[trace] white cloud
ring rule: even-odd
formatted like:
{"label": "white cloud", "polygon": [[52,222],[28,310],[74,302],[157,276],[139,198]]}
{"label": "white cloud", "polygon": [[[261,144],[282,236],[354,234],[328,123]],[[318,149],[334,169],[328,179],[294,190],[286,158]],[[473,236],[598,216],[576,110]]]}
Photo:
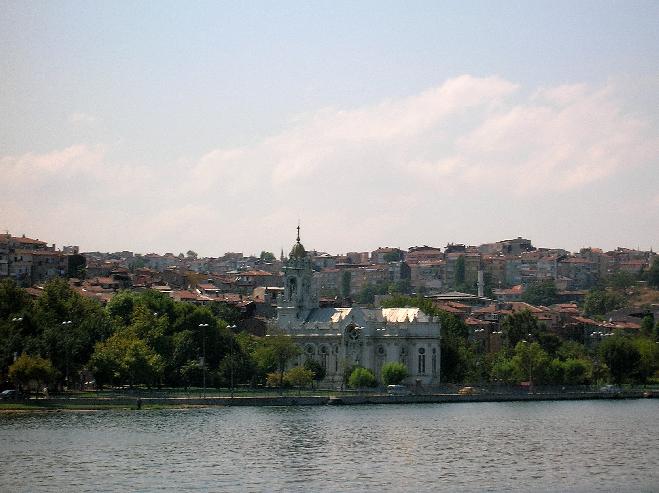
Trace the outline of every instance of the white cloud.
{"label": "white cloud", "polygon": [[69,117],[69,123],[76,125],[90,125],[96,123],[97,118],[93,116],[83,112],[73,112]]}
{"label": "white cloud", "polygon": [[18,188],[51,181],[55,178],[69,178],[77,174],[97,173],[102,164],[105,152],[101,146],[74,145],[63,149],[42,154],[28,153],[18,156],[5,156],[0,158],[0,167],[6,179],[5,184]]}
{"label": "white cloud", "polygon": [[545,193],[580,188],[618,173],[625,166],[641,165],[651,159],[657,148],[657,136],[640,119],[626,114],[612,87],[592,88],[584,84],[539,89],[529,96],[522,95],[517,85],[497,77],[485,78],[462,76],[418,95],[354,110],[325,109],[252,147],[214,150],[203,157],[192,171],[196,186],[221,185],[258,190],[265,188],[274,192],[301,184],[312,185],[334,180],[344,187],[350,179],[367,180],[360,183],[362,193],[369,199],[368,181],[384,182],[384,188],[373,188],[374,195],[402,183],[422,189],[430,187],[446,190],[456,186],[472,188],[485,184],[501,186],[505,191],[519,195]]}
{"label": "white cloud", "polygon": [[[624,87],[611,83],[598,87],[582,84],[528,89],[499,77],[478,78],[464,75],[415,95],[355,109],[325,108],[292,120],[288,127],[251,146],[211,149],[197,160],[184,159],[185,165],[159,167],[134,157],[135,164],[117,162],[110,151],[100,146],[77,145],[48,153],[1,157],[0,166],[6,179],[0,190],[14,189],[14,197],[36,189],[48,190],[63,203],[79,203],[92,216],[95,209],[113,227],[152,245],[153,250],[203,249],[195,241],[244,250],[283,246],[286,250],[300,217],[312,247],[328,249],[355,248],[415,239],[431,242],[437,237],[468,242],[457,228],[486,231],[478,236],[484,241],[497,239],[500,230],[526,234],[518,228],[534,221],[509,204],[509,200],[550,208],[558,193],[564,203],[598,215],[596,205],[581,202],[582,192],[620,178],[634,169],[657,169],[659,152],[659,133],[649,117],[630,112]],[[84,180],[85,197],[95,196],[93,202],[83,203],[70,188],[56,188],[73,179]],[[518,223],[510,224],[513,214]]]}

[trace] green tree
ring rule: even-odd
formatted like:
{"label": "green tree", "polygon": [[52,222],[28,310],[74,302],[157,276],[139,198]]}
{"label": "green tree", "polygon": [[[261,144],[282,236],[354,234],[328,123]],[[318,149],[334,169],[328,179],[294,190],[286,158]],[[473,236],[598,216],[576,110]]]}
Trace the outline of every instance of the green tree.
{"label": "green tree", "polygon": [[2,279],[0,282],[0,320],[12,317],[17,317],[21,315],[31,306],[31,302],[30,298],[25,290],[20,288],[13,279]]}
{"label": "green tree", "polygon": [[555,384],[557,385],[565,383],[565,363],[559,359],[555,358],[550,361],[548,366],[546,370],[546,383]]}
{"label": "green tree", "polygon": [[614,382],[619,384],[631,379],[638,369],[640,363],[641,355],[638,349],[628,337],[617,335],[605,339],[599,347],[599,352],[602,358],[608,367]]}
{"label": "green tree", "polygon": [[571,385],[581,385],[589,383],[591,379],[593,370],[591,361],[586,359],[579,359],[569,358],[564,363],[564,383]]}
{"label": "green tree", "polygon": [[547,375],[546,370],[550,362],[548,355],[537,342],[529,343],[531,342],[519,341],[515,347],[515,355],[512,359],[518,378],[526,380],[532,383],[545,383]]}
{"label": "green tree", "polygon": [[542,281],[534,282],[527,287],[522,296],[523,301],[532,305],[539,305],[548,306],[556,303],[558,298],[556,287],[553,280],[544,280]]}
{"label": "green tree", "polygon": [[558,351],[562,345],[562,340],[557,335],[544,331],[540,331],[537,335],[537,341],[548,355],[552,357],[556,356]]}
{"label": "green tree", "polygon": [[372,371],[362,367],[356,367],[352,372],[348,380],[348,384],[350,387],[355,389],[360,388],[364,388],[375,387],[377,383],[375,376]]}
{"label": "green tree", "polygon": [[506,357],[505,351],[501,351],[497,356],[492,365],[490,375],[491,380],[497,382],[507,383],[509,384],[519,382],[517,375],[517,369],[511,358]]}
{"label": "green tree", "polygon": [[95,300],[85,298],[70,288],[66,280],[58,278],[46,283],[41,295],[34,304],[33,316],[37,331],[35,335],[38,342],[38,352],[48,355],[59,376],[68,384],[77,381],[76,375],[86,364],[94,350],[94,346],[97,341],[107,337],[112,333],[112,325],[101,305]]}
{"label": "green tree", "polygon": [[319,382],[323,380],[326,375],[326,371],[324,367],[317,361],[311,358],[307,358],[304,363],[304,368],[305,368],[313,373],[313,380]]}
{"label": "green tree", "polygon": [[198,256],[197,252],[190,250],[189,249],[186,253],[187,258],[190,259],[197,259],[198,257]]}
{"label": "green tree", "polygon": [[403,363],[397,362],[390,362],[383,365],[381,370],[382,380],[385,385],[394,385],[399,384],[407,377],[409,373],[407,367]]}
{"label": "green tree", "polygon": [[121,291],[113,296],[106,306],[106,311],[115,323],[122,326],[128,326],[131,322],[133,311],[139,297],[137,294],[129,291]]}
{"label": "green tree", "polygon": [[276,259],[275,255],[271,252],[266,251],[262,251],[260,254],[260,260],[264,262],[274,262]]}
{"label": "green tree", "polygon": [[0,374],[6,374],[8,368],[14,360],[14,355],[24,352],[33,353],[39,352],[41,348],[39,333],[33,315],[33,302],[24,289],[19,288],[12,279],[2,279],[0,283]]}
{"label": "green tree", "polygon": [[637,276],[631,273],[623,271],[619,271],[612,274],[607,277],[605,281],[607,285],[616,290],[624,290],[629,288],[633,286],[637,280]]}
{"label": "green tree", "polygon": [[284,385],[283,376],[288,362],[301,353],[300,348],[295,344],[291,338],[283,334],[274,334],[265,338],[262,345],[256,348],[253,354],[257,365],[264,373],[278,371],[279,377],[279,386]]}
{"label": "green tree", "polygon": [[562,342],[556,353],[561,360],[574,359],[587,359],[588,353],[584,345],[577,342],[571,340],[567,340]]}
{"label": "green tree", "polygon": [[195,386],[200,387],[203,383],[203,367],[198,360],[190,360],[180,367],[180,371],[181,377],[183,383],[186,388],[190,386]]}
{"label": "green tree", "polygon": [[511,348],[516,347],[520,341],[536,337],[539,332],[539,327],[537,318],[528,310],[523,310],[506,316],[501,325],[504,338],[508,347]]}
{"label": "green tree", "polygon": [[651,337],[653,334],[653,330],[655,325],[654,318],[650,315],[646,315],[641,322],[641,333],[646,337]]}
{"label": "green tree", "polygon": [[293,387],[298,388],[298,396],[301,389],[309,386],[313,380],[314,374],[311,370],[307,369],[302,366],[297,366],[285,372],[284,377],[284,381],[289,385]]}
{"label": "green tree", "polygon": [[659,369],[659,345],[655,343],[655,340],[645,337],[634,338],[633,342],[640,356],[636,373],[637,378],[640,383],[646,383]]}
{"label": "green tree", "polygon": [[659,289],[659,256],[655,256],[651,266],[646,275],[648,282],[648,284],[656,289]]}
{"label": "green tree", "polygon": [[117,333],[105,341],[97,343],[95,350],[90,361],[90,365],[98,385],[102,386],[109,383],[134,385],[141,384],[153,385],[159,382],[163,372],[164,364],[161,357],[144,342],[138,338],[128,329]]}
{"label": "green tree", "polygon": [[49,360],[40,357],[30,356],[24,353],[9,367],[8,375],[10,380],[20,387],[27,387],[31,382],[35,381],[38,389],[43,384],[48,384],[53,380],[56,372]]}
{"label": "green tree", "polygon": [[603,315],[611,311],[621,308],[625,306],[625,299],[621,294],[611,291],[598,289],[594,289],[589,291],[584,300],[584,311],[588,316],[599,315]]}

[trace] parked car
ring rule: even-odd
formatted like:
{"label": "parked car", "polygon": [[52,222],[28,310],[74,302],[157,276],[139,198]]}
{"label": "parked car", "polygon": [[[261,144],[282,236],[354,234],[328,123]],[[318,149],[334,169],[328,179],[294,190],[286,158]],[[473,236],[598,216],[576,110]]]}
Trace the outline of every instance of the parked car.
{"label": "parked car", "polygon": [[473,395],[477,392],[476,391],[473,387],[466,386],[468,387],[463,387],[458,390],[458,394],[461,395]]}
{"label": "parked car", "polygon": [[412,395],[412,393],[410,389],[403,385],[388,385],[387,388],[387,393],[390,395],[397,395],[401,396]]}
{"label": "parked car", "polygon": [[5,390],[1,392],[0,393],[0,399],[3,400],[14,400],[23,398],[23,395],[19,392],[17,390],[9,389],[10,390]]}
{"label": "parked car", "polygon": [[609,393],[618,393],[622,391],[623,390],[619,387],[614,385],[606,385],[600,388],[601,393],[602,392]]}

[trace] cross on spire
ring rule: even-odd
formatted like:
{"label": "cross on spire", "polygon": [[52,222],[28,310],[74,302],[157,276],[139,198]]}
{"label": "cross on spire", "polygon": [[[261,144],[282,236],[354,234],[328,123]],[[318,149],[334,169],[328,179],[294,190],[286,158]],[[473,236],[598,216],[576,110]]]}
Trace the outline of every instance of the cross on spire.
{"label": "cross on spire", "polygon": [[297,232],[297,242],[300,243],[300,225],[298,221]]}

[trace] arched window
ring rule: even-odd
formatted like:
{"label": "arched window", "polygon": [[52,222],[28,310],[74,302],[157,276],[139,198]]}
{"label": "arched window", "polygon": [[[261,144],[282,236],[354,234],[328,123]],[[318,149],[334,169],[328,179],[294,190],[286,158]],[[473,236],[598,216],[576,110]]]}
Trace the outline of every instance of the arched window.
{"label": "arched window", "polygon": [[419,348],[418,351],[418,374],[424,374],[425,372],[425,348]]}
{"label": "arched window", "polygon": [[289,301],[293,301],[295,299],[295,295],[297,286],[297,280],[294,278],[290,278],[289,281],[289,298],[288,296]]}
{"label": "arched window", "polygon": [[325,346],[321,346],[320,351],[320,360],[321,365],[326,372],[328,368],[328,362],[329,352],[327,347]]}
{"label": "arched window", "polygon": [[437,373],[437,350],[438,349],[434,348],[432,350],[432,371],[433,375],[436,375]]}

